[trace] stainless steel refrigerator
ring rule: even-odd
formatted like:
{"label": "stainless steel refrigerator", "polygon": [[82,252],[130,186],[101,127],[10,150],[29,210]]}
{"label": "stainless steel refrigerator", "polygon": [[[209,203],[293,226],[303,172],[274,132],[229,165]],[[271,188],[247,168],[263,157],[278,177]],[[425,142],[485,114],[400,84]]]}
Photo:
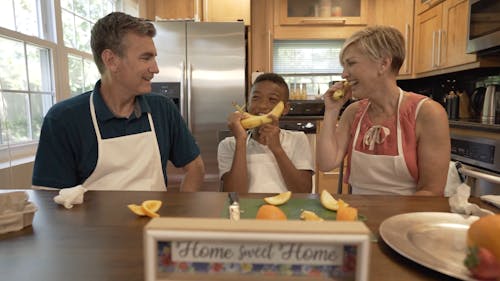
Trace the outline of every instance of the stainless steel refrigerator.
{"label": "stainless steel refrigerator", "polygon": [[[246,55],[245,30],[244,23],[240,22],[227,23],[170,21],[168,22],[154,22],[157,32],[154,41],[158,53],[157,60],[160,72],[155,77],[153,81],[153,90],[167,95],[177,104],[181,113],[200,147],[206,170],[205,181],[203,190],[212,190],[218,188],[219,182],[217,160],[218,131],[227,129],[227,115],[234,110],[232,103],[244,104],[245,95],[245,62]],[[169,181],[169,186],[178,185],[182,179],[181,171],[169,164],[167,170]]]}

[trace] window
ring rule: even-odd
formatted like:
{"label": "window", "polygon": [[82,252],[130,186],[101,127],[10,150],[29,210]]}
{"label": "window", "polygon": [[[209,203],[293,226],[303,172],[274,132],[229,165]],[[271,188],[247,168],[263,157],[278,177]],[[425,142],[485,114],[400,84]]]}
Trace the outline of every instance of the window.
{"label": "window", "polygon": [[[295,92],[304,92],[304,87],[307,94],[307,99],[314,99],[325,92],[329,86],[329,82],[342,80],[341,75],[343,68],[339,60],[339,56],[344,40],[338,40],[299,41],[285,40],[275,40],[273,46],[273,72],[281,74],[289,85],[290,89],[291,99],[295,99]],[[304,95],[298,95],[298,99],[305,99]]]}
{"label": "window", "polygon": [[95,82],[99,79],[100,75],[94,61],[86,58],[74,55],[68,55],[69,82],[71,97],[93,89]]}
{"label": "window", "polygon": [[[138,16],[138,0],[1,0],[0,19],[0,177],[3,169],[26,159],[33,159],[43,118],[49,109],[55,102],[92,89],[99,76],[98,72],[93,60],[90,48],[90,30],[94,23],[100,18],[110,12],[119,10]],[[61,38],[60,42],[55,38]]]}

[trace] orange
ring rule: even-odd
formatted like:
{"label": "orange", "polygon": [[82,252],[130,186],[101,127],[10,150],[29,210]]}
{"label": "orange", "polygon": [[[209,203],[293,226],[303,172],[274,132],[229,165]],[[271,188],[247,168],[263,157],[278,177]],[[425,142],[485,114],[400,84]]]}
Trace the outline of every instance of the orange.
{"label": "orange", "polygon": [[267,205],[262,205],[258,210],[256,215],[256,219],[275,220],[287,220],[287,217],[285,213],[279,208],[273,205],[271,205],[265,204]]}
{"label": "orange", "polygon": [[468,230],[467,235],[467,243],[469,247],[475,246],[482,247],[487,249],[496,257],[497,261],[500,261],[500,214],[493,215],[484,216],[480,218],[471,224]]}
{"label": "orange", "polygon": [[341,221],[353,221],[357,220],[358,216],[358,211],[356,208],[347,206],[339,206],[338,210],[337,211],[336,220]]}

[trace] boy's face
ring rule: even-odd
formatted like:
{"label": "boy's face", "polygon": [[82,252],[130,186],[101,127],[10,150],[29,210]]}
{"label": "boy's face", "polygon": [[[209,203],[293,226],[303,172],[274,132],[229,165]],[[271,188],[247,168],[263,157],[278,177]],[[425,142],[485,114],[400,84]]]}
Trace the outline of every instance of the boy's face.
{"label": "boy's face", "polygon": [[273,109],[275,105],[281,101],[285,102],[285,108],[283,114],[284,115],[288,112],[289,106],[288,101],[286,98],[286,89],[283,87],[271,81],[262,81],[253,85],[252,89],[250,93],[248,108],[248,113],[255,115],[261,115],[269,113]]}

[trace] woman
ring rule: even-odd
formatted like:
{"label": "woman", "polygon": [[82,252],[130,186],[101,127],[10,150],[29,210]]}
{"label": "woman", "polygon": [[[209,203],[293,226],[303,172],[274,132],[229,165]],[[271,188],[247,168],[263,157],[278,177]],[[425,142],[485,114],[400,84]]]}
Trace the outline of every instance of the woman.
{"label": "woman", "polygon": [[[328,171],[337,168],[347,153],[348,166],[345,180],[351,185],[354,194],[442,195],[446,181],[450,158],[450,141],[447,115],[441,105],[424,96],[402,90],[397,86],[396,78],[405,57],[404,38],[399,31],[391,27],[375,26],[357,32],[346,41],[339,57],[344,68],[342,77],[348,81],[346,88],[343,83],[337,82],[324,94],[325,106],[324,122],[317,144],[317,157],[320,171]],[[361,100],[348,106],[337,123],[341,106],[352,97]],[[338,100],[333,99],[334,92],[342,88],[345,92],[344,96]]]}

